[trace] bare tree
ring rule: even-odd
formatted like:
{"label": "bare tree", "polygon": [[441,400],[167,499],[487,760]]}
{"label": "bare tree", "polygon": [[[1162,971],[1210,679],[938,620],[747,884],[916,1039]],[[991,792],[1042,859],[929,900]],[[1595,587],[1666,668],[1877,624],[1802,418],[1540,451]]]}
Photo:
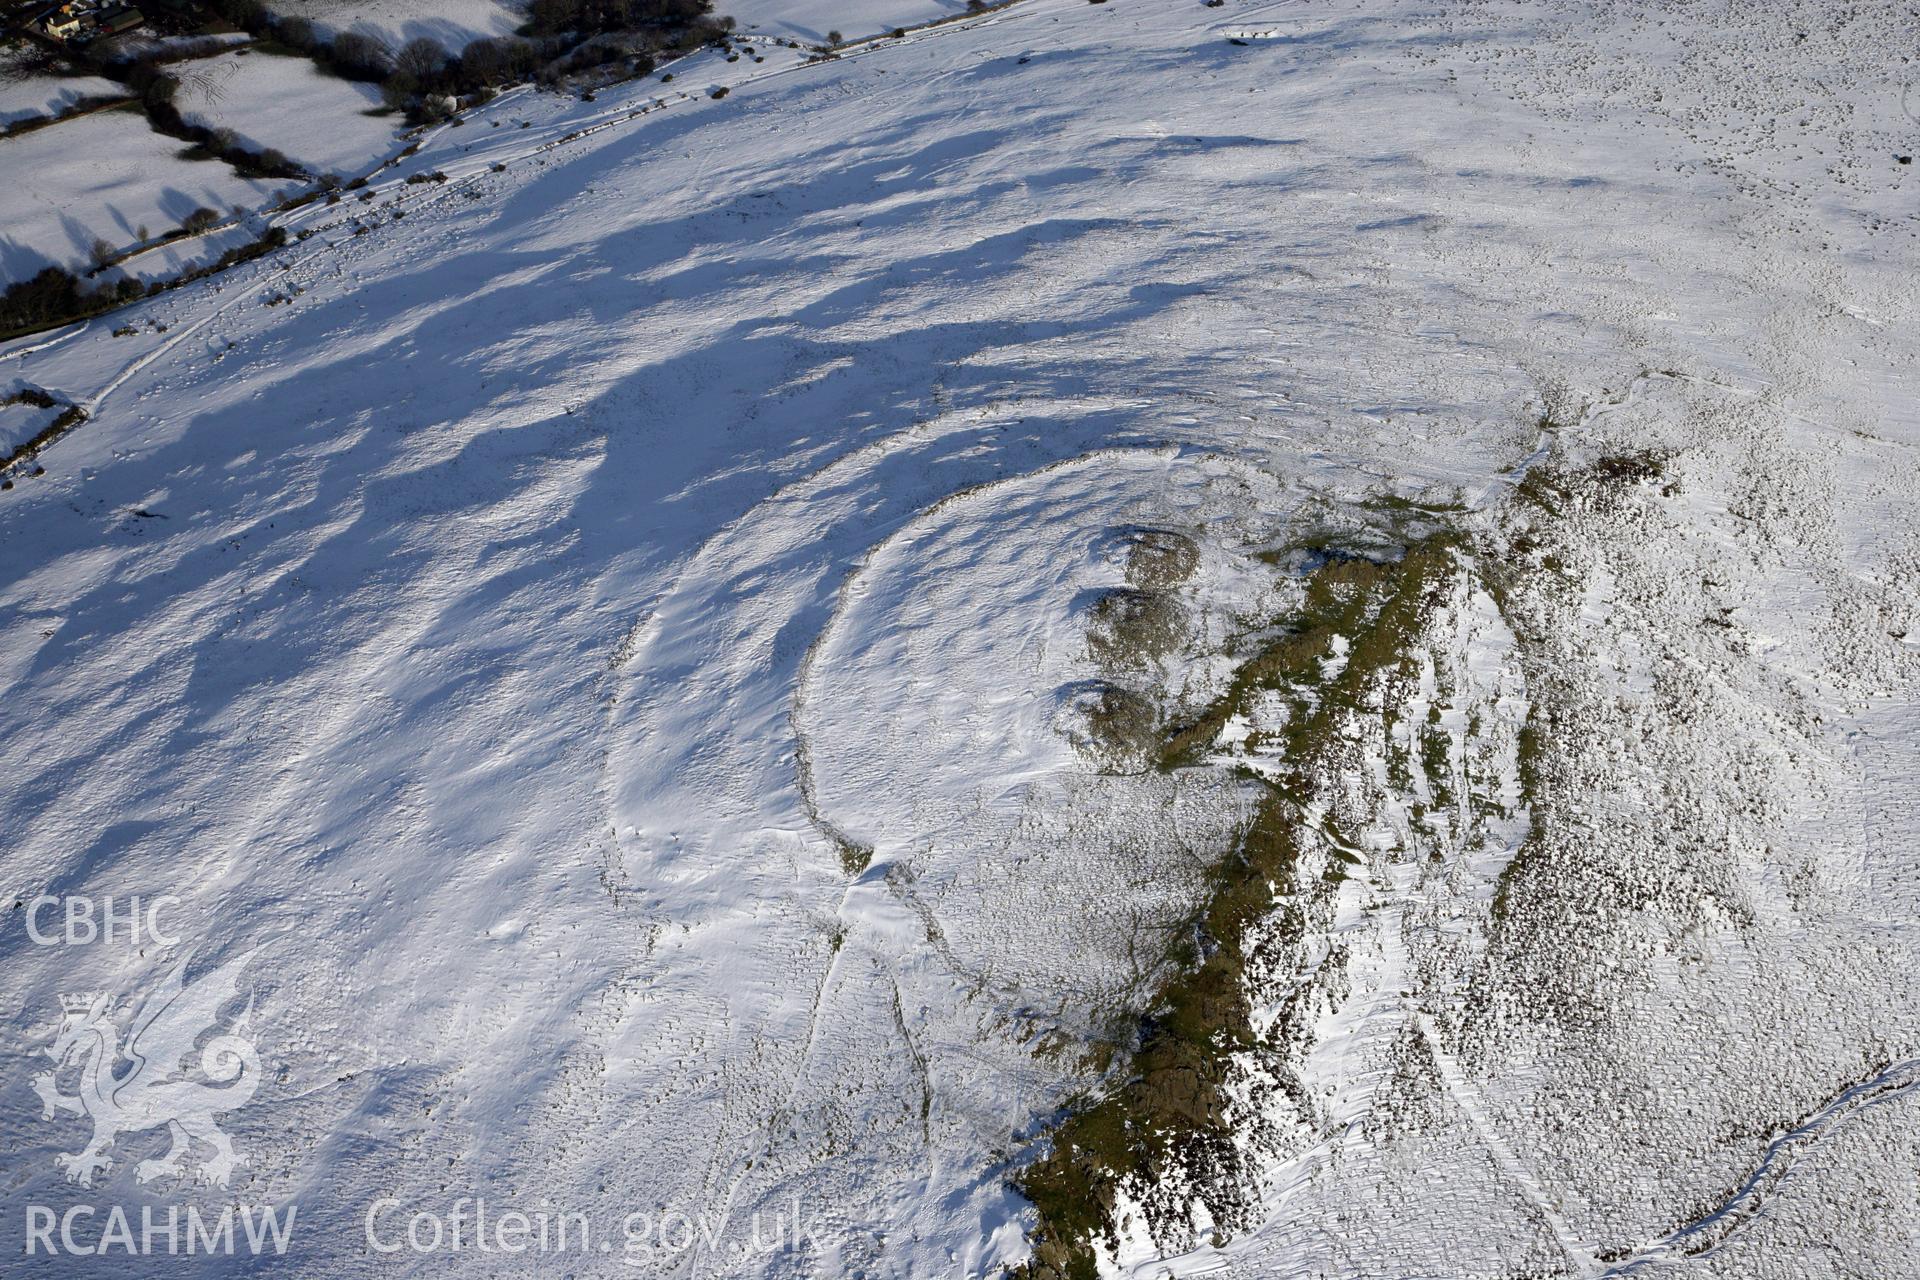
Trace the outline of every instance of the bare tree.
{"label": "bare tree", "polygon": [[418,83],[425,85],[431,82],[445,66],[448,60],[448,53],[438,42],[428,37],[418,37],[408,42],[395,58],[396,70],[412,76]]}
{"label": "bare tree", "polygon": [[0,51],[0,84],[22,83],[43,76],[67,74],[69,69],[49,49],[37,44],[23,42]]}
{"label": "bare tree", "polygon": [[391,71],[393,64],[393,54],[384,42],[370,35],[356,31],[346,31],[335,37],[331,46],[331,57],[334,62],[358,74],[379,78]]}

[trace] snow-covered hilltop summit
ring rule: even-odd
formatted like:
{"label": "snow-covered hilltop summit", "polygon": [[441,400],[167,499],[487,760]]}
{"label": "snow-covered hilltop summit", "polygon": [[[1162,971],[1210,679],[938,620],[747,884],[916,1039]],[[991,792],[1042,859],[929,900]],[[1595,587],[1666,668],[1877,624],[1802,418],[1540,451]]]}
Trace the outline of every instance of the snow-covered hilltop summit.
{"label": "snow-covered hilltop summit", "polygon": [[[715,48],[588,99],[518,89],[443,125],[360,192],[286,212],[284,249],[104,318],[0,347],[5,440],[67,426],[0,490],[0,861],[13,907],[0,934],[0,1246],[19,1275],[636,1276],[1916,1276],[1920,709],[1914,31],[1908,14],[1833,4],[1029,1],[987,11],[862,1],[832,58],[782,45],[832,5],[743,7],[733,56]],[[188,1210],[231,1234],[173,1258],[144,1223]],[[186,1077],[249,1090],[236,1106],[163,1084],[187,1039]],[[253,1213],[296,1210],[281,1262]]]}

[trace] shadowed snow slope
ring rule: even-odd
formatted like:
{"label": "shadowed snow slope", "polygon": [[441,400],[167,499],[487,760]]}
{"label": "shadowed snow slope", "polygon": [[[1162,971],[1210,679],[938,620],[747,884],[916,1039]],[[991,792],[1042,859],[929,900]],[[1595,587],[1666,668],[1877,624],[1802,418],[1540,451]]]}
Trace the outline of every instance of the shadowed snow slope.
{"label": "shadowed snow slope", "polygon": [[[1646,868],[1647,891],[1593,932],[1556,924],[1460,953],[1431,1032],[1449,1088],[1421,1135],[1269,1153],[1268,1222],[1226,1248],[1129,1238],[1127,1262],[1269,1275],[1570,1274],[1649,1249],[1738,1190],[1775,1138],[1887,1064],[1915,1055],[1915,689],[1914,219],[1899,47],[1913,32],[1835,7],[1767,0],[1707,17],[1598,0],[1505,5],[1030,0],[812,66],[699,56],[587,102],[517,90],[427,141],[369,200],[296,210],[287,251],[93,324],[0,347],[0,388],[41,387],[91,414],[0,494],[0,863],[11,895],[169,895],[174,947],[35,946],[16,908],[0,937],[0,1134],[9,1153],[0,1244],[21,1276],[132,1274],[124,1257],[24,1256],[28,1206],[298,1203],[299,1276],[522,1274],[475,1252],[377,1253],[365,1231],[400,1241],[412,1211],[582,1212],[598,1235],[538,1274],[960,1276],[1021,1260],[1032,1219],[1007,1174],[1134,1020],[1161,952],[1244,813],[1231,778],[1114,767],[1126,745],[1088,750],[1087,708],[1178,707],[1218,694],[1238,638],[1273,613],[1276,572],[1257,553],[1340,529],[1391,530],[1398,499],[1459,508],[1500,547],[1520,463],[1664,450],[1675,488],[1635,488],[1632,510],[1559,500],[1501,588],[1514,640],[1474,596],[1488,689],[1526,681],[1534,707],[1565,707],[1535,810],[1537,892]],[[123,1134],[90,1189],[68,1184],[54,1158],[87,1142],[83,1116],[43,1120],[32,1088],[69,992],[108,991],[128,1010],[190,949],[196,970],[253,949],[251,1031],[268,1076],[221,1124],[246,1158],[227,1191],[135,1171],[167,1146],[160,1128]],[[1912,1275],[1914,1101],[1896,1097],[1806,1152],[1775,1216],[1678,1268],[1719,1275]],[[1118,671],[1089,657],[1088,618],[1126,580],[1112,549],[1141,528],[1190,541],[1196,570],[1167,593],[1180,644]],[[1387,1035],[1364,998],[1327,1022],[1360,1048],[1319,1052],[1310,1075],[1343,1125],[1393,1088],[1340,1084]],[[1427,983],[1392,931],[1419,913],[1384,875],[1362,971]],[[631,1211],[704,1219],[692,1256],[620,1222]],[[763,1253],[747,1233],[797,1206],[808,1230]],[[1593,1020],[1528,1001],[1564,979]],[[173,1259],[181,1274],[232,1274],[265,1262]],[[1888,1199],[1871,1221],[1833,1216],[1872,1188]]]}

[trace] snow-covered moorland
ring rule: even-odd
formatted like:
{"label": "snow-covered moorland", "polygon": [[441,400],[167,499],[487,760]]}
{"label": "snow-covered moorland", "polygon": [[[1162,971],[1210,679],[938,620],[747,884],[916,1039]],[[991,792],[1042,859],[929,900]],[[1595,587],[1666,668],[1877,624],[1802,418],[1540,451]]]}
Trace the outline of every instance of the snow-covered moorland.
{"label": "snow-covered moorland", "polygon": [[[236,1274],[277,1265],[242,1255],[141,1260],[102,1232],[111,1215],[294,1207],[285,1263],[303,1275],[1153,1276],[1917,1276],[1920,1012],[1914,985],[1919,658],[1911,20],[1887,10],[1776,0],[1708,11],[1613,0],[1022,3],[809,63],[706,54],[588,100],[510,91],[347,200],[292,210],[287,250],[97,322],[0,347],[9,438],[74,405],[78,426],[10,470],[0,500],[0,797],[5,799],[0,1241],[21,1275]],[[194,978],[247,1100],[172,1159],[166,1118],[148,1066],[195,1043],[121,1057],[118,1095],[86,1074]],[[162,937],[60,944],[65,901],[167,902]],[[591,1234],[536,1257],[496,1251],[507,1214],[577,1214]]]}

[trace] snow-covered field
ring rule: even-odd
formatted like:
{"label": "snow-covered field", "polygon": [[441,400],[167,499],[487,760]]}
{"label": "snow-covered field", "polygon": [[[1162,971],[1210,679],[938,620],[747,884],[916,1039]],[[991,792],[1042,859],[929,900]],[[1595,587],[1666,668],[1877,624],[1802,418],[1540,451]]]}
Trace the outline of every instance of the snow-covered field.
{"label": "snow-covered field", "polygon": [[855,39],[898,28],[914,26],[967,12],[966,0],[722,0],[714,6],[716,13],[735,18],[742,33],[797,39],[810,43],[823,43],[830,32],[839,31],[846,39]]}
{"label": "snow-covered field", "polygon": [[13,179],[0,192],[0,280],[23,280],[48,264],[83,269],[91,265],[91,247],[98,238],[117,250],[142,241],[141,227],[150,236],[165,235],[199,207],[210,208],[225,217],[236,207],[252,212],[271,204],[298,183],[242,179],[225,163],[181,159],[177,153],[186,144],[155,134],[138,112],[115,110],[80,117],[0,141],[0,164]]}
{"label": "snow-covered field", "polygon": [[19,122],[58,115],[80,105],[90,98],[118,98],[126,96],[125,87],[99,76],[58,77],[41,75],[7,75],[0,78],[0,127],[10,126]]}
{"label": "snow-covered field", "polygon": [[356,176],[395,152],[397,116],[371,117],[365,113],[382,105],[377,87],[325,75],[308,59],[252,52],[227,54],[195,63],[175,102],[187,119],[215,128],[230,128],[250,150],[277,149],[312,172]]}
{"label": "snow-covered field", "polygon": [[147,58],[172,63],[184,70],[191,70],[181,64],[203,57],[212,49],[245,47],[253,42],[253,37],[244,31],[232,31],[183,35],[158,35],[141,28],[131,33],[114,38],[111,47],[116,58]]}
{"label": "snow-covered field", "polygon": [[50,407],[21,402],[0,401],[0,456],[6,455],[50,425],[59,414],[58,406]]}
{"label": "snow-covered field", "polygon": [[322,32],[356,31],[385,41],[396,49],[415,38],[431,38],[455,53],[476,39],[510,35],[526,22],[525,5],[514,0],[271,0],[269,7],[277,13],[310,19]]}
{"label": "snow-covered field", "polygon": [[[1917,1277],[1920,751],[1916,208],[1902,14],[1788,0],[1699,13],[1607,0],[1025,3],[808,67],[700,55],[657,79],[576,98],[510,92],[351,199],[294,211],[287,251],[92,324],[0,347],[0,386],[40,386],[91,415],[0,492],[0,797],[12,897],[166,896],[163,944],[39,945],[16,907],[1,938],[0,1244],[22,1276],[145,1274],[32,1237],[33,1214],[95,1206],[75,1238],[97,1242],[108,1206],[298,1206],[287,1262],[298,1275],[982,1276],[1025,1259],[1035,1216],[1011,1184],[1074,1105],[1121,1087],[1101,1051],[1130,1044],[1266,773],[1295,788],[1299,880],[1278,884],[1241,992],[1257,1036],[1216,1048],[1232,1138],[1159,1179],[1121,1183],[1103,1275]],[[1297,775],[1275,754],[1299,708],[1251,697],[1187,769],[1153,768],[1152,735],[1221,698],[1299,600],[1314,549],[1375,550],[1443,534],[1456,540],[1396,661]],[[191,954],[189,976],[238,974],[251,1100],[218,1116],[244,1163],[210,1186],[218,1146],[196,1139],[177,1170],[149,1117],[77,1186],[95,1095],[43,1119],[40,1099],[85,1093],[80,1062],[44,1056],[104,992],[118,1027]],[[488,1214],[582,1213],[593,1243],[562,1256],[484,1258],[471,1248],[476,1197]],[[1326,679],[1379,657],[1338,636],[1316,660]],[[183,1275],[251,1274],[274,1263],[170,1258]],[[406,1244],[413,1214],[440,1224],[439,1247]]]}

